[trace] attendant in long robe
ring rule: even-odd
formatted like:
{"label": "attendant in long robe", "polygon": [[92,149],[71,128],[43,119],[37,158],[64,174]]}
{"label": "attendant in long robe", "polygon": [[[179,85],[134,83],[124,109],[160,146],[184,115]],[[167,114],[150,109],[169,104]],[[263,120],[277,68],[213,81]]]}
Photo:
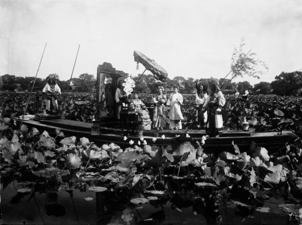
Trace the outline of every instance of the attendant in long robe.
{"label": "attendant in long robe", "polygon": [[182,129],[182,120],[184,119],[183,115],[181,111],[181,106],[183,103],[183,97],[178,91],[178,87],[174,87],[174,93],[172,93],[169,99],[169,102],[171,107],[169,113],[170,125],[170,129],[174,129],[177,130]]}
{"label": "attendant in long robe", "polygon": [[120,119],[120,113],[122,108],[122,104],[128,104],[127,100],[127,96],[126,92],[125,92],[118,87],[116,90],[115,96],[116,106],[116,116],[119,121]]}
{"label": "attendant in long robe", "polygon": [[[57,113],[59,108],[58,107],[58,98],[60,94],[61,96],[61,90],[57,83],[56,82],[55,78],[50,76],[51,77],[46,78],[47,82],[42,91],[43,95],[46,97],[45,102],[46,107],[46,112],[49,113],[54,112],[52,113]],[[53,110],[51,110],[51,105],[52,107]]]}
{"label": "attendant in long robe", "polygon": [[218,135],[219,131],[223,128],[222,112],[222,107],[225,105],[226,101],[224,96],[220,89],[219,85],[219,81],[216,79],[211,78],[209,82],[210,91],[210,95],[205,105],[208,109],[208,117],[209,115],[207,133],[212,137],[214,137]]}
{"label": "attendant in long robe", "polygon": [[105,93],[106,107],[109,114],[110,115],[112,115],[114,110],[114,100],[112,94],[112,86],[111,84],[112,78],[110,79],[108,79],[106,84],[105,85]]}
{"label": "attendant in long robe", "polygon": [[167,119],[165,113],[165,105],[167,101],[167,96],[162,92],[164,92],[164,88],[161,86],[159,86],[158,89],[159,93],[153,100],[156,105],[155,104],[153,119],[153,125],[155,129],[164,129],[167,125]]}
{"label": "attendant in long robe", "polygon": [[205,110],[205,105],[207,101],[208,97],[207,91],[205,87],[201,84],[199,84],[197,90],[195,98],[195,102],[197,110],[198,126],[200,129],[204,129],[208,119],[208,114],[206,108]]}

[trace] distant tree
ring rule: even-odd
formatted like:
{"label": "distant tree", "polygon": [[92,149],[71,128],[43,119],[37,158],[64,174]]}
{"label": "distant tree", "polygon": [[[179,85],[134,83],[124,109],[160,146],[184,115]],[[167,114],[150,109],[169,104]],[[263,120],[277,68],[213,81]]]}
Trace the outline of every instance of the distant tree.
{"label": "distant tree", "polygon": [[194,93],[195,91],[195,85],[194,78],[188,77],[190,78],[187,78],[184,82],[184,88],[185,86],[184,91],[184,93],[189,93],[187,94]]}
{"label": "distant tree", "polygon": [[77,90],[81,92],[95,92],[96,82],[96,80],[94,76],[90,74],[86,73],[85,74],[81,74],[78,79],[73,78],[72,80],[74,83],[74,85],[80,87]]}
{"label": "distant tree", "polygon": [[150,93],[149,84],[148,86],[148,81],[147,76],[149,75],[142,74],[144,75],[139,74],[138,76],[133,78],[133,79],[135,82],[135,86],[134,91],[140,93]]}
{"label": "distant tree", "polygon": [[15,90],[18,86],[15,81],[16,77],[17,76],[13,75],[6,74],[2,76],[3,84],[3,90],[6,91],[11,91],[11,92]]}
{"label": "distant tree", "polygon": [[250,92],[253,88],[253,86],[247,81],[243,81],[245,82],[238,82],[237,87],[238,92],[241,94],[242,94],[246,91],[244,90],[248,90]]}
{"label": "distant tree", "polygon": [[271,93],[271,87],[270,83],[266,82],[261,82],[259,83],[254,85],[253,92],[256,94],[267,94]]}
{"label": "distant tree", "polygon": [[226,79],[222,78],[220,79],[219,80],[220,88],[222,89],[233,90],[234,84],[232,83],[232,79]]}
{"label": "distant tree", "polygon": [[272,90],[273,88],[273,93],[279,95],[287,95],[296,94],[301,87],[302,89],[302,72],[300,71],[297,71],[288,73],[283,72],[279,75],[275,77],[275,79],[271,84]]}
{"label": "distant tree", "polygon": [[3,91],[3,85],[4,87],[2,76],[0,76],[0,91]]}

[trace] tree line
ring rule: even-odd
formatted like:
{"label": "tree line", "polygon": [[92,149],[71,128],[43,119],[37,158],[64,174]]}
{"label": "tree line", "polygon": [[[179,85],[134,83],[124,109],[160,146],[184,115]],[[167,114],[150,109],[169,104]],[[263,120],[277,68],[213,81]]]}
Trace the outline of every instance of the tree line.
{"label": "tree line", "polygon": [[[248,81],[233,83],[231,79],[220,79],[221,89],[227,94],[234,93],[237,91],[242,94],[247,90],[252,94],[266,94],[289,95],[302,95],[302,71],[296,71],[292,72],[283,72],[274,78],[276,79],[270,83],[268,82],[260,82],[252,86]],[[179,88],[181,93],[186,94],[190,94],[195,93],[196,80],[192,77],[186,78],[178,76],[171,79],[168,78],[166,83],[158,82],[152,74],[147,75],[143,74],[133,78],[136,84],[134,91],[141,93],[149,93],[153,94],[157,92],[158,86],[164,86],[167,92],[176,84]],[[41,91],[46,83],[46,79],[31,77],[20,77],[13,75],[6,74],[0,77],[0,91],[31,91],[34,80],[35,80],[33,91]],[[94,92],[96,89],[96,79],[94,75],[85,73],[80,75],[79,77],[64,81],[60,80],[58,74],[51,74],[57,77],[58,84],[63,92]]]}

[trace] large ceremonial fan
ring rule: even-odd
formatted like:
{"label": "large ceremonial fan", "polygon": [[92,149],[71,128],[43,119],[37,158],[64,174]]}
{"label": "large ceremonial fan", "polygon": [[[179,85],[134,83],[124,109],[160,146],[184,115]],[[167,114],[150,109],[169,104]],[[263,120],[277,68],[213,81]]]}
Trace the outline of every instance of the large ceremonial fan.
{"label": "large ceremonial fan", "polygon": [[134,58],[135,62],[143,64],[145,68],[154,74],[155,78],[163,82],[165,82],[167,78],[168,74],[164,68],[163,68],[159,65],[153,60],[149,58],[143,54],[137,51],[134,51]]}

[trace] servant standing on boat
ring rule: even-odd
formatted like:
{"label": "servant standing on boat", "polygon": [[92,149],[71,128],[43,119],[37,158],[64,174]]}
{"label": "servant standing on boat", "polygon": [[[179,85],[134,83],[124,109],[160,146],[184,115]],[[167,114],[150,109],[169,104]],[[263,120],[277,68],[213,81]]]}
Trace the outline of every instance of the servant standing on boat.
{"label": "servant standing on boat", "polygon": [[122,108],[122,104],[128,104],[127,99],[127,95],[125,91],[120,88],[122,87],[118,87],[116,90],[115,94],[116,108],[116,113],[117,113],[116,115],[118,120],[120,120],[120,113]]}
{"label": "servant standing on boat", "polygon": [[[61,90],[56,81],[55,77],[51,75],[46,78],[46,82],[47,82],[42,91],[43,94],[46,99],[45,100],[46,109],[46,113],[57,113],[58,111],[58,103],[57,98],[58,100],[59,95],[61,95]],[[51,105],[53,110],[51,112]]]}
{"label": "servant standing on boat", "polygon": [[212,137],[216,137],[214,136],[218,135],[218,131],[222,129],[223,127],[222,111],[222,107],[225,105],[226,101],[224,96],[220,89],[219,85],[219,81],[217,79],[211,78],[209,81],[210,95],[205,105],[208,109],[208,117],[209,115],[208,124],[208,128],[207,133]]}
{"label": "servant standing on boat", "polygon": [[207,93],[207,85],[204,85],[200,82],[199,81],[196,85],[197,93],[196,91],[195,102],[197,110],[198,126],[200,129],[204,129],[208,119],[208,115],[207,111],[205,107],[208,97],[209,97]]}
{"label": "servant standing on boat", "polygon": [[112,79],[113,78],[109,77],[106,82],[105,87],[105,93],[106,107],[109,114],[110,115],[112,115],[114,110],[114,101],[112,93],[112,89],[113,89],[111,84],[112,80]]}
{"label": "servant standing on boat", "polygon": [[174,88],[174,93],[172,93],[169,99],[170,104],[171,108],[169,112],[170,125],[170,129],[174,129],[179,130],[177,129],[182,129],[182,121],[184,118],[181,111],[181,106],[183,103],[183,96],[178,92],[178,88],[176,85]]}
{"label": "servant standing on boat", "polygon": [[155,129],[163,129],[166,127],[167,123],[167,119],[165,114],[165,105],[167,101],[167,97],[165,93],[164,95],[164,88],[163,86],[159,86],[158,88],[159,94],[155,97],[153,99],[154,103],[156,104],[154,110],[153,121],[153,125]]}

